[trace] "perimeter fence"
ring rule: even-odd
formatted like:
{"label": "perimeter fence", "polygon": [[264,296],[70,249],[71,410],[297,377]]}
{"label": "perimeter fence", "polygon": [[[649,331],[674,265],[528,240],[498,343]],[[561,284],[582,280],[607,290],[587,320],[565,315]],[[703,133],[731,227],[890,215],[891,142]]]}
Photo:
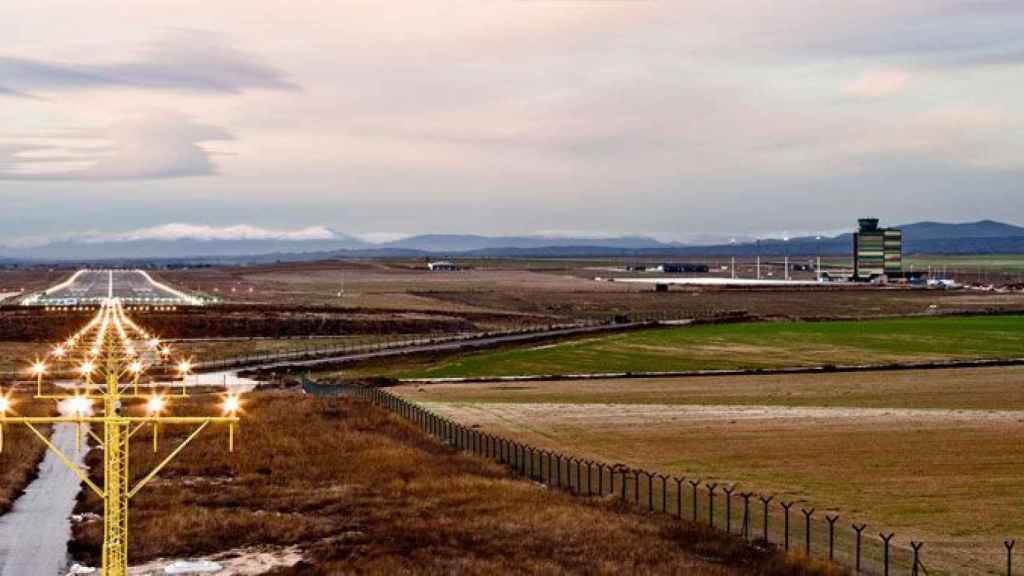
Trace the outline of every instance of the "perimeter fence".
{"label": "perimeter fence", "polygon": [[207,370],[235,368],[275,362],[289,362],[320,359],[423,347],[427,346],[519,336],[533,336],[542,337],[549,332],[557,336],[559,332],[607,327],[612,328],[653,326],[659,324],[689,321],[669,312],[641,312],[580,319],[575,321],[526,326],[512,329],[412,336],[399,334],[369,336],[370,341],[357,341],[325,346],[308,345],[296,350],[281,352],[275,351],[257,352],[225,359],[200,362],[195,365],[197,369]]}
{"label": "perimeter fence", "polygon": [[800,500],[743,490],[736,484],[663,474],[642,469],[569,455],[519,442],[453,421],[380,388],[354,388],[351,395],[386,409],[410,421],[426,433],[453,447],[507,466],[517,476],[585,498],[616,498],[644,512],[669,515],[681,521],[705,524],[755,545],[776,547],[786,552],[843,566],[856,574],[883,576],[898,575],[1013,575],[1020,567],[1014,557],[1015,540],[1006,540],[980,559],[967,560],[925,547],[924,542],[898,538],[895,533],[875,528],[843,516],[835,509],[828,510],[812,507]]}

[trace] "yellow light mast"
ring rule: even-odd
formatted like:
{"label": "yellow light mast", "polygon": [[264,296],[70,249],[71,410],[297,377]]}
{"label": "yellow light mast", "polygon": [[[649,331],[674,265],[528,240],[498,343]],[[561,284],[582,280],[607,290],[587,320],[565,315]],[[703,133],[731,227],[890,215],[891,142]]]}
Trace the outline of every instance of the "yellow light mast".
{"label": "yellow light mast", "polygon": [[[28,371],[36,380],[36,399],[56,400],[62,415],[55,417],[19,417],[14,410],[16,403],[9,392],[0,391],[0,453],[3,449],[3,427],[8,424],[24,424],[90,489],[104,501],[104,535],[101,576],[126,576],[128,567],[129,504],[132,498],[175,458],[210,424],[226,424],[229,428],[229,450],[233,451],[235,427],[239,424],[240,401],[237,395],[229,394],[224,401],[224,415],[213,417],[176,417],[163,415],[168,399],[185,397],[188,393],[184,383],[180,394],[170,395],[154,387],[149,394],[139,393],[139,377],[148,367],[165,363],[170,357],[170,349],[137,325],[127,316],[119,299],[107,298],[98,313],[82,330],[53,348],[48,358],[58,367],[75,374],[69,389],[56,386],[53,394],[43,394],[43,376],[52,369],[44,360],[37,360]],[[159,429],[161,425],[181,425],[194,427],[192,433],[138,483],[131,486],[130,440],[138,431],[150,427],[156,452]],[[36,426],[55,424],[75,425],[80,439],[82,427],[104,453],[104,480],[102,488],[91,480],[87,473],[46,437]],[[123,413],[126,402],[146,401],[146,416],[128,416]],[[179,376],[185,379],[191,371],[191,362],[183,359],[177,366]],[[94,416],[92,406],[97,401],[102,401],[102,414]],[[93,426],[102,428],[102,436],[93,431]],[[81,362],[76,366],[69,365],[80,356]],[[98,372],[101,377],[99,385],[93,380]]]}

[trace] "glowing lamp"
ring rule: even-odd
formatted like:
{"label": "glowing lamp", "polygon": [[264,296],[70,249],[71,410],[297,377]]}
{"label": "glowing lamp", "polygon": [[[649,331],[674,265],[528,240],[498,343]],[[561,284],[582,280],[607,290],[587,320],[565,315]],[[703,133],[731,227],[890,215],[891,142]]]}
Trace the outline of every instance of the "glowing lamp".
{"label": "glowing lamp", "polygon": [[138,361],[134,361],[129,365],[128,370],[132,373],[137,375],[142,372],[143,368],[142,363]]}
{"label": "glowing lamp", "polygon": [[6,413],[11,407],[11,401],[7,396],[0,395],[0,414]]}
{"label": "glowing lamp", "polygon": [[147,413],[151,415],[156,415],[160,413],[164,410],[166,406],[166,402],[163,397],[159,396],[154,396],[149,399],[147,406]]}
{"label": "glowing lamp", "polygon": [[180,374],[184,375],[190,373],[193,367],[191,362],[187,360],[184,360],[178,363],[177,369]]}
{"label": "glowing lamp", "polygon": [[63,345],[59,345],[54,348],[52,353],[54,357],[59,358],[63,358],[66,354],[66,349]]}
{"label": "glowing lamp", "polygon": [[37,376],[42,376],[47,372],[47,368],[46,364],[41,361],[36,361],[31,367],[31,371],[32,375]]}
{"label": "glowing lamp", "polygon": [[79,372],[83,375],[88,375],[94,372],[95,368],[94,363],[90,361],[86,361],[78,368]]}
{"label": "glowing lamp", "polygon": [[230,395],[225,398],[223,408],[225,413],[230,415],[234,415],[240,410],[241,406],[241,402],[239,396],[235,395]]}

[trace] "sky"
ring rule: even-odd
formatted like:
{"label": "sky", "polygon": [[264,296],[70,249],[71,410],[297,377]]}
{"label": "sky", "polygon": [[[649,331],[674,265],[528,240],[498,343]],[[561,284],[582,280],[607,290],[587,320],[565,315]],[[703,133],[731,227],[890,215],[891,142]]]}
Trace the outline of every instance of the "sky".
{"label": "sky", "polygon": [[5,0],[0,12],[0,243],[21,245],[82,236],[322,237],[335,231],[380,241],[416,233],[593,235],[639,234],[674,240],[779,234],[829,233],[851,228],[858,216],[878,216],[886,222],[997,220],[1024,224],[1024,3],[1017,0],[712,0],[459,0],[373,1],[165,0]]}

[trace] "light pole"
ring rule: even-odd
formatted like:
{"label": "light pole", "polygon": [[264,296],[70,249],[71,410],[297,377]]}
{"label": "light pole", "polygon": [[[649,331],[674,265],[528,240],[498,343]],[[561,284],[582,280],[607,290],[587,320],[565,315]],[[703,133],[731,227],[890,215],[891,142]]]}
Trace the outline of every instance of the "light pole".
{"label": "light pole", "polygon": [[821,253],[820,244],[822,239],[822,235],[817,235],[815,239],[816,241],[816,263],[815,267],[816,271],[816,280],[820,283],[822,279],[821,272]]}
{"label": "light pole", "polygon": [[[184,388],[179,396],[154,389],[149,395],[138,392],[139,378],[146,366],[136,356],[136,343],[152,342],[151,336],[132,322],[125,314],[119,298],[104,301],[97,315],[81,330],[51,352],[50,359],[56,362],[77,362],[77,356],[82,356],[71,391],[55,386],[52,394],[44,394],[42,380],[49,367],[41,360],[33,363],[30,371],[36,378],[38,400],[55,400],[62,409],[62,415],[57,417],[20,417],[14,411],[15,402],[9,392],[0,391],[0,452],[2,452],[3,427],[8,424],[23,424],[104,502],[104,533],[101,576],[126,576],[128,564],[128,510],[131,499],[154,478],[204,430],[212,424],[226,424],[229,428],[229,449],[233,451],[235,427],[240,423],[241,400],[230,394],[224,402],[222,416],[198,417],[164,416],[170,398],[182,398],[188,394]],[[102,427],[102,436],[89,429],[88,433],[104,452],[104,474],[102,487],[93,482],[86,470],[76,464],[46,437],[37,426],[73,423],[80,443],[82,425]],[[131,437],[144,428],[152,427],[154,451],[159,449],[159,428],[163,425],[194,426],[194,431],[159,464],[133,486],[129,462]],[[145,416],[127,416],[122,410],[130,403],[145,404]],[[154,365],[170,357],[170,349],[151,347]],[[180,375],[191,371],[191,361],[185,360],[178,365]],[[93,404],[101,403],[100,415],[93,415]]]}

